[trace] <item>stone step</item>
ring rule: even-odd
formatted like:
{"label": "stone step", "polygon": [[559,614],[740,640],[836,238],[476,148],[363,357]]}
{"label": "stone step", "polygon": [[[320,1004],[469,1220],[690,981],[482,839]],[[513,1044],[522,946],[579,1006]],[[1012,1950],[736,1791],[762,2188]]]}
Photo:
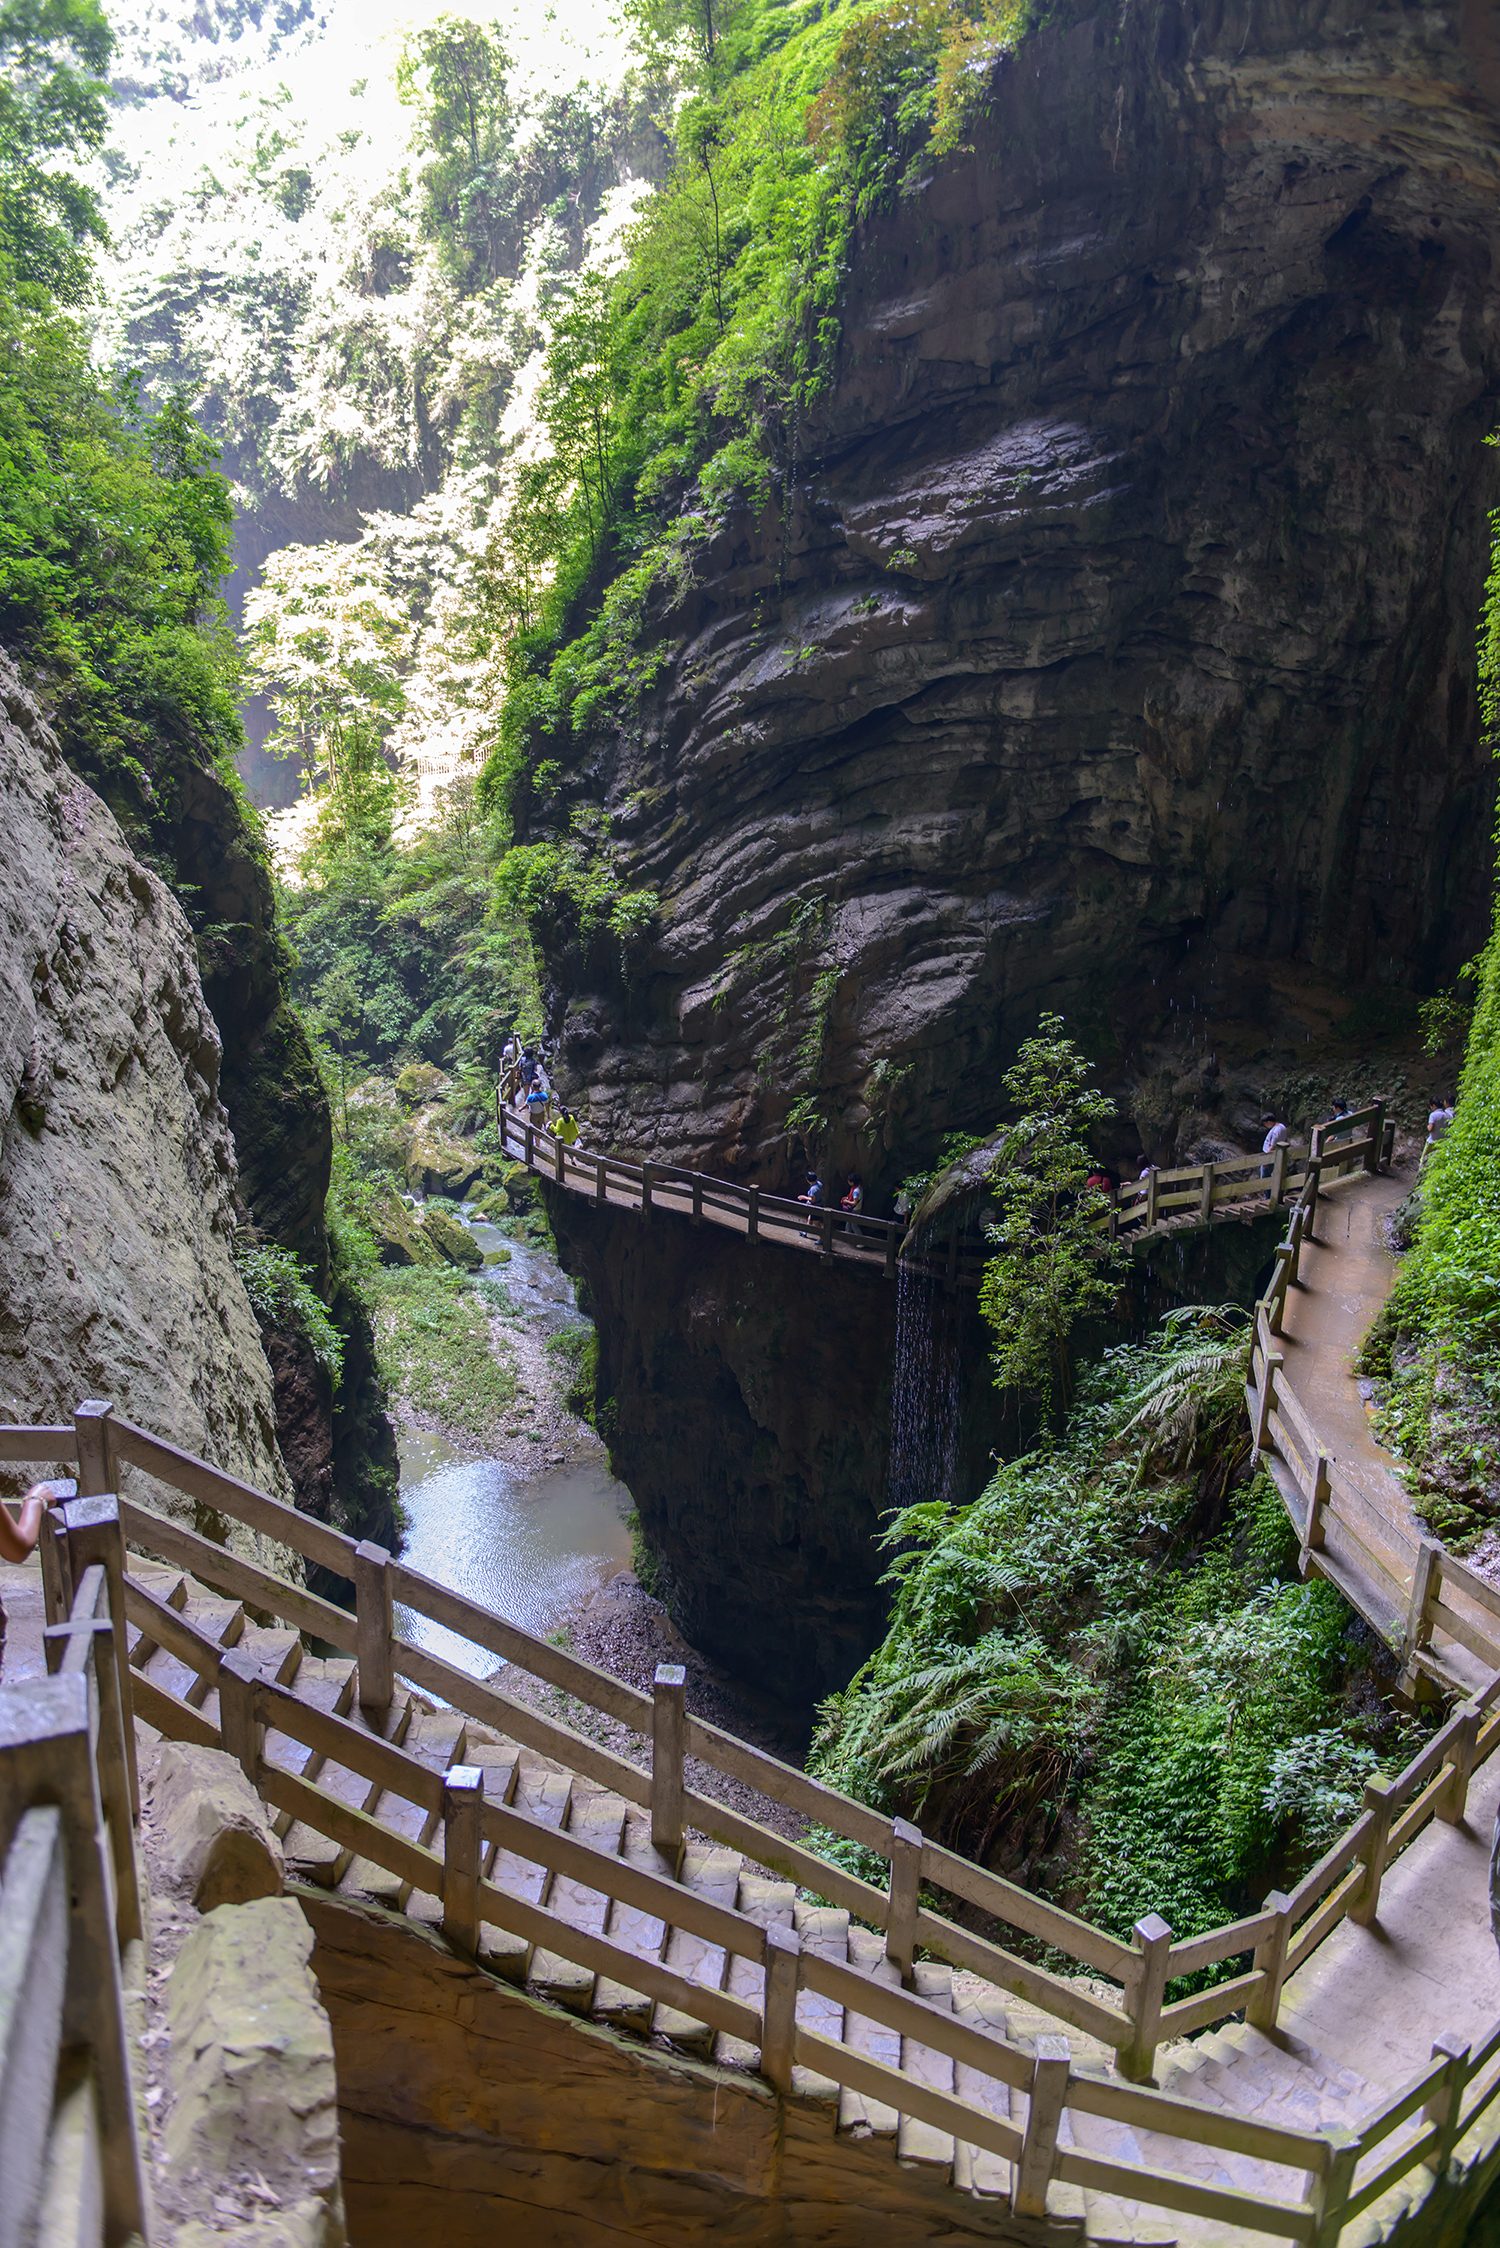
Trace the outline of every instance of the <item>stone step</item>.
{"label": "stone step", "polygon": [[[731,1910],[736,1901],[741,1860],[736,1852],[691,1846],[685,1850],[678,1878],[681,1885]],[[663,1955],[664,1963],[679,1975],[713,1990],[722,1990],[728,1963],[725,1949],[692,1932],[671,1927]],[[711,2057],[715,2035],[712,2027],[673,2007],[658,2002],[652,2017],[652,2033],[703,2059]]]}
{"label": "stone step", "polygon": [[[951,2173],[956,2153],[954,2136],[916,2117],[901,2115],[897,2138],[897,2158],[904,2166]],[[899,2063],[902,2073],[933,2089],[951,2095],[955,2088],[955,2065],[952,2058],[903,2034]],[[946,2013],[953,2011],[953,1969],[942,1964],[917,1962],[914,1969],[914,1992]]]}
{"label": "stone step", "polygon": [[[605,1792],[585,1793],[582,1784],[576,1781],[571,1794],[565,1831],[589,1848],[618,1857],[625,1829],[627,1807],[622,1798]],[[527,1988],[580,2014],[590,2010],[595,1980],[593,1973],[555,1953],[539,1950],[532,1957]],[[573,1876],[554,1871],[545,1895],[546,1908],[565,1924],[588,1934],[604,1935],[610,1914],[611,1898]]]}
{"label": "stone step", "polygon": [[[839,2092],[837,2129],[842,2136],[896,2141],[900,2118],[894,2108],[845,2086]],[[892,2069],[901,2068],[901,2034],[850,2009],[843,2014],[843,2043],[853,2051]],[[885,1957],[882,1936],[852,1925],[847,1932],[847,1961],[873,1982],[898,1990],[901,1986],[900,1972]]]}
{"label": "stone step", "polygon": [[[571,1776],[523,1747],[517,1753],[513,1798],[516,1807],[539,1825],[560,1829],[565,1823],[572,1784]],[[488,1878],[497,1886],[526,1903],[540,1906],[548,1878],[547,1870],[508,1849],[497,1850]],[[480,1961],[510,1981],[525,1983],[532,1947],[525,1939],[489,1925],[481,1932]]]}
{"label": "stone step", "polygon": [[[792,1923],[804,1949],[824,1958],[847,1964],[850,1915],[844,1910],[796,1902]],[[820,1994],[804,1989],[797,1994],[796,2019],[799,2026],[835,2042],[843,2042],[843,2007]],[[841,2089],[835,2081],[798,2063],[792,2074],[793,2091],[802,2097],[827,2102],[837,2111]]]}

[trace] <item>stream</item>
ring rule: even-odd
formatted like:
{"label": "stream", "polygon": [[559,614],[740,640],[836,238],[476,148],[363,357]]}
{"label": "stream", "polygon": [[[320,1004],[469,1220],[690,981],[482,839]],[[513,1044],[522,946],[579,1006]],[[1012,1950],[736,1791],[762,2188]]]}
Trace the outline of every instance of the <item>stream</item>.
{"label": "stream", "polygon": [[[409,1566],[538,1636],[553,1632],[567,1609],[631,1565],[628,1490],[610,1474],[602,1446],[581,1427],[583,1457],[562,1458],[538,1444],[534,1461],[478,1458],[443,1435],[397,1424],[401,1495],[409,1531],[402,1558]],[[587,1324],[575,1303],[573,1286],[548,1249],[508,1236],[464,1207],[461,1219],[486,1255],[508,1249],[508,1262],[492,1268],[527,1326],[542,1336]],[[397,1631],[474,1676],[489,1676],[500,1659],[403,1607],[397,1613]]]}

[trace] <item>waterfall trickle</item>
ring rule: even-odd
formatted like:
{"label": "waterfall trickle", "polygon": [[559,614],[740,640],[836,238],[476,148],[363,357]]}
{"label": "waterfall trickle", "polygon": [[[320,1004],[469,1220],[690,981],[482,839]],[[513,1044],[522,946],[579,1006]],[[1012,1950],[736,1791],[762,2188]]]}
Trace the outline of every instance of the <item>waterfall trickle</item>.
{"label": "waterfall trickle", "polygon": [[961,1422],[960,1315],[958,1300],[939,1283],[901,1264],[898,1271],[888,1495],[892,1510],[954,1498]]}

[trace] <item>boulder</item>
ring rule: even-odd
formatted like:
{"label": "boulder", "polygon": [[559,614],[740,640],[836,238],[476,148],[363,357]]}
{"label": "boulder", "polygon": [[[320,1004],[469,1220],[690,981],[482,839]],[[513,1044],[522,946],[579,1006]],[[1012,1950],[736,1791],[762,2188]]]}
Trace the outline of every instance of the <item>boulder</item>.
{"label": "boulder", "polygon": [[394,1196],[372,1205],[370,1216],[370,1227],[383,1263],[398,1266],[433,1266],[441,1261],[440,1253],[424,1235],[409,1208]]}
{"label": "boulder", "polygon": [[470,1146],[452,1136],[430,1119],[421,1119],[413,1132],[406,1159],[408,1185],[415,1191],[442,1194],[461,1201],[484,1172],[483,1158]]}
{"label": "boulder", "polygon": [[447,1088],[449,1081],[445,1073],[433,1065],[423,1062],[407,1064],[398,1074],[395,1081],[397,1094],[409,1106],[415,1108],[430,1103]]}
{"label": "boulder", "polygon": [[284,1865],[282,1846],[269,1827],[262,1803],[233,1758],[221,1751],[169,1741],[162,1745],[156,1771],[153,1810],[162,1869],[168,1881],[191,1892],[195,1906],[205,1914],[221,1906],[281,1895]]}
{"label": "boulder", "polygon": [[173,1967],[168,1994],[174,2105],[164,2133],[166,2155],[175,2174],[227,2181],[238,2174],[260,2177],[277,2194],[283,2213],[267,2237],[303,2248],[335,2248],[344,2238],[334,2054],[330,2025],[308,1965],[314,1938],[298,1904],[292,1898],[263,1898],[210,1912],[189,1935]]}
{"label": "boulder", "polygon": [[446,1262],[469,1271],[479,1270],[485,1261],[483,1252],[463,1225],[445,1212],[429,1209],[424,1215],[421,1230],[426,1240]]}

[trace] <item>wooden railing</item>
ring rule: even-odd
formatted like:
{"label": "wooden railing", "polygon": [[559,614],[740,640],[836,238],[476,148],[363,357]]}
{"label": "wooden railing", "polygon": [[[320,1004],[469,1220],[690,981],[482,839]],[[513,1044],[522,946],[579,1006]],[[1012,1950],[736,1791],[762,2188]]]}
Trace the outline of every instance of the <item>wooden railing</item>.
{"label": "wooden railing", "polygon": [[1314,1128],[1308,1156],[1295,1155],[1284,1145],[1267,1154],[1241,1156],[1171,1169],[1150,1168],[1140,1180],[1121,1185],[1108,1218],[1099,1223],[1112,1239],[1130,1240],[1164,1228],[1207,1226],[1215,1218],[1245,1219],[1272,1212],[1289,1203],[1307,1206],[1309,1228],[1315,1215],[1320,1181],[1330,1183],[1359,1167],[1371,1173],[1390,1156],[1395,1122],[1386,1117],[1383,1100]]}
{"label": "wooden railing", "polygon": [[[132,1672],[135,1710],[163,1734],[226,1748],[270,1803],[441,1903],[449,1936],[472,1951],[481,1925],[494,1926],[759,2047],[763,2074],[784,2089],[799,2064],[1013,2162],[1017,2214],[1044,2214],[1049,2179],[1060,2179],[1285,2238],[1326,2243],[1373,2197],[1371,2162],[1398,2127],[1409,2134],[1382,2162],[1383,2185],[1453,2142],[1500,2090],[1500,2029],[1476,2054],[1447,2051],[1357,2136],[1299,2133],[1148,2090],[1156,2046],[1243,2010],[1252,2024],[1275,2026],[1284,1980],[1345,1917],[1373,1922],[1384,1869],[1430,1818],[1462,1819],[1471,1772],[1500,1743],[1500,1718],[1461,1708],[1394,1782],[1372,1783],[1361,1818],[1289,1896],[1273,1894],[1260,1914],[1180,1942],[1154,1913],[1140,1920],[1128,1945],[686,1712],[680,1670],[662,1669],[649,1697],[478,1607],[369,1544],[357,1543],[90,1403],[70,1427],[0,1427],[0,1459],[78,1463],[80,1483],[116,1483],[126,1461],[193,1497],[201,1509],[354,1581],[355,1613],[129,1499],[114,1507],[109,1589],[131,1622],[197,1673],[204,1691],[189,1702]],[[308,1706],[233,1649],[211,1641],[129,1574],[121,1540],[355,1657],[360,1706],[378,1721],[401,1678],[650,1812],[654,1843],[672,1865],[690,1826],[793,1880],[884,1933],[886,1954],[909,1984],[918,1949],[970,1970],[1116,2049],[1122,2082],[1072,2072],[1065,2043],[1041,2038],[1033,2056],[920,1998],[802,1950],[796,1939],[485,1797],[479,1768],[437,1774],[359,1723]],[[480,1872],[490,1844],[720,1945],[748,1970],[732,1990],[710,1989],[517,1897]],[[796,2022],[797,1991],[814,1991],[1029,2096],[1025,2127],[896,2072]],[[1305,2179],[1294,2200],[1244,2194],[1174,2171],[1118,2163],[1057,2141],[1065,2110],[1276,2163]],[[652,1740],[648,1771],[402,1638],[392,1628],[398,1602]],[[862,1880],[685,1784],[689,1756],[881,1855],[891,1868],[884,1888]],[[421,1841],[395,1831],[277,1759],[276,1741],[300,1743],[425,1813]],[[969,1931],[922,1901],[923,1886],[969,1904],[1114,1983],[1119,1998],[1105,1997]],[[51,1523],[43,1548],[49,1613],[66,1614],[87,1523],[77,1501]],[[1167,2005],[1169,1982],[1242,1957],[1250,1966],[1232,1980]],[[218,1691],[218,1727],[194,1704]]]}
{"label": "wooden railing", "polygon": [[1273,1278],[1256,1308],[1250,1372],[1245,1394],[1256,1453],[1266,1461],[1299,1536],[1302,1573],[1326,1576],[1401,1658],[1403,1690],[1414,1692],[1425,1678],[1446,1694],[1475,1695],[1484,1708],[1500,1694],[1500,1591],[1440,1546],[1408,1528],[1406,1495],[1391,1477],[1393,1509],[1380,1511],[1327,1444],[1287,1376],[1281,1338],[1288,1290],[1298,1279],[1302,1247],[1312,1237],[1320,1184],[1335,1163],[1347,1169],[1368,1157],[1374,1135],[1367,1133],[1349,1143],[1327,1144],[1312,1162],[1291,1211],[1286,1239],[1276,1248]]}
{"label": "wooden railing", "polygon": [[[982,1244],[958,1231],[922,1250],[908,1240],[904,1221],[851,1216],[831,1207],[815,1207],[689,1170],[658,1164],[631,1164],[560,1140],[517,1116],[497,1098],[497,1120],[503,1151],[538,1176],[586,1197],[598,1207],[631,1211],[646,1219],[661,1211],[731,1230],[751,1242],[764,1240],[819,1253],[825,1261],[854,1261],[893,1279],[899,1266],[955,1287],[978,1287],[986,1260]],[[1098,1230],[1112,1240],[1136,1241],[1159,1232],[1253,1218],[1301,1197],[1310,1179],[1315,1211],[1318,1176],[1339,1177],[1359,1165],[1371,1170],[1388,1155],[1394,1127],[1379,1102],[1316,1130],[1310,1157],[1291,1156],[1289,1150],[1150,1172],[1120,1187]]]}
{"label": "wooden railing", "polygon": [[0,1689],[0,2237],[5,2242],[55,2241],[112,2248],[146,2232],[147,2208],[126,2037],[122,1960],[138,1975],[143,1967],[143,1929],[134,1830],[138,1807],[128,1669],[125,1664],[123,1550],[114,1498],[75,1500],[69,1511],[70,1597],[48,1601],[55,1620],[46,1633],[47,1679]]}
{"label": "wooden railing", "polygon": [[589,1199],[599,1207],[627,1210],[646,1219],[663,1212],[687,1217],[694,1226],[707,1223],[733,1232],[753,1243],[763,1241],[816,1253],[826,1262],[853,1262],[894,1279],[899,1261],[907,1268],[956,1286],[978,1286],[984,1259],[978,1245],[962,1243],[957,1235],[931,1253],[901,1255],[906,1222],[851,1215],[831,1206],[814,1206],[706,1175],[663,1164],[634,1164],[570,1145],[522,1119],[497,1100],[497,1120],[504,1152],[538,1175]]}

